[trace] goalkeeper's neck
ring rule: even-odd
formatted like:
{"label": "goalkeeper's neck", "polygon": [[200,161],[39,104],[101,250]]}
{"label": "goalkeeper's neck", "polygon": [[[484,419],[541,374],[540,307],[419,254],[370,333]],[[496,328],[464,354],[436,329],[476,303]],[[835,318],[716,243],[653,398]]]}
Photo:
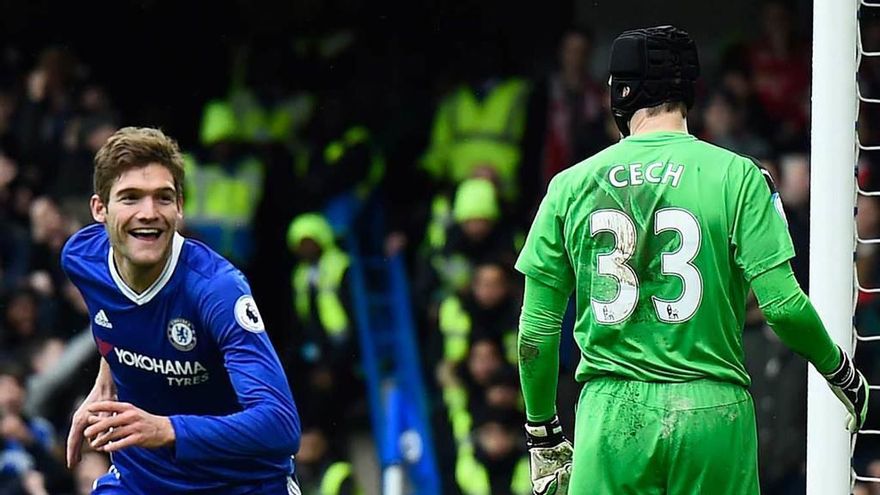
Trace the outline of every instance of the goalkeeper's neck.
{"label": "goalkeeper's neck", "polygon": [[677,109],[670,111],[660,110],[661,107],[657,107],[638,109],[630,120],[630,127],[631,135],[635,135],[666,131],[667,132],[677,132],[688,133],[686,114],[686,109],[684,113]]}

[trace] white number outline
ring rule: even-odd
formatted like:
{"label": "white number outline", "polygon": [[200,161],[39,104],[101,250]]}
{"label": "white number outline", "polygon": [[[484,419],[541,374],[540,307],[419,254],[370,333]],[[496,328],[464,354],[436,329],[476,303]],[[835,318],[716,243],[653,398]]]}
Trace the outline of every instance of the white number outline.
{"label": "white number outline", "polygon": [[[701,305],[703,294],[703,284],[701,271],[692,263],[700,251],[702,240],[702,234],[698,220],[690,211],[680,208],[665,208],[655,212],[654,229],[655,235],[671,230],[676,232],[681,240],[679,248],[673,252],[661,252],[661,274],[669,276],[677,276],[682,282],[682,291],[678,298],[673,300],[665,300],[653,295],[651,297],[658,319],[667,323],[681,323],[690,320],[696,313]],[[662,314],[663,305],[674,305],[682,301],[689,290],[696,290],[698,295],[695,303],[687,316],[673,319]],[[684,251],[688,246],[684,232],[679,228],[681,217],[677,216],[678,212],[685,214],[696,231],[696,242],[691,252]],[[676,271],[667,269],[667,260],[671,263],[678,263],[684,261],[682,268],[688,267],[692,271],[688,274],[681,270]],[[677,218],[662,225],[661,216],[668,218],[670,214],[676,214]],[[688,275],[692,275],[691,284],[688,284]],[[694,275],[697,280],[692,280]],[[696,288],[690,286],[696,284]]]}
{"label": "white number outline", "polygon": [[[602,209],[592,212],[589,219],[590,225],[591,237],[601,232],[610,232],[614,238],[614,247],[609,253],[596,254],[596,270],[599,275],[615,278],[618,285],[617,294],[609,301],[598,301],[591,296],[590,300],[593,310],[594,318],[601,324],[615,324],[623,321],[632,315],[638,302],[639,284],[638,275],[626,262],[634,255],[637,235],[633,221],[625,212],[614,209]],[[625,225],[625,232],[601,225],[597,225],[597,219],[604,219],[607,215],[622,221],[621,225]],[[621,277],[621,273],[617,273],[612,269],[605,269],[608,263],[632,277],[632,283],[626,283]],[[619,316],[616,310],[608,316],[601,310],[611,306],[615,309],[622,304],[623,310]],[[632,239],[632,243],[621,243],[621,235],[629,235]],[[627,300],[620,301],[620,297],[626,293]]]}
{"label": "white number outline", "polygon": [[[653,294],[651,297],[656,315],[661,322],[672,324],[683,323],[692,319],[701,306],[703,294],[703,283],[701,271],[693,262],[698,255],[702,245],[702,232],[699,222],[690,211],[680,208],[665,208],[655,212],[654,235],[670,230],[677,232],[681,240],[679,248],[675,252],[661,253],[661,271],[663,275],[678,277],[682,282],[682,292],[677,299],[670,301],[661,299]],[[589,220],[591,237],[601,232],[611,232],[614,238],[614,248],[609,252],[596,255],[596,273],[601,276],[612,277],[617,281],[618,287],[617,292],[613,299],[606,302],[598,301],[591,296],[590,301],[595,321],[599,324],[608,325],[620,323],[630,317],[637,306],[639,297],[639,276],[627,262],[635,253],[637,238],[634,222],[626,212],[616,209],[600,209],[591,213]],[[686,255],[684,266],[689,267],[696,276],[696,288],[698,296],[692,311],[683,318],[672,319],[661,314],[661,304],[674,304],[683,300],[690,287],[685,274],[680,271],[671,271],[666,268],[667,259],[680,258],[682,254]],[[687,245],[683,231],[675,226],[675,222],[663,225],[660,221],[661,213],[664,217],[676,212],[684,212],[692,222],[695,228],[697,241],[692,252],[684,252]],[[610,318],[602,319],[600,309],[613,305],[620,305],[619,300],[625,291],[631,291],[628,301],[624,301],[624,314],[620,316],[612,314]],[[599,215],[604,217],[610,214],[623,221],[616,226],[625,225],[625,233],[604,225],[596,226],[593,219]],[[632,276],[633,284],[625,284],[617,272],[603,268],[609,263]],[[620,236],[631,234],[632,242],[621,249]],[[630,248],[628,253],[625,248]]]}

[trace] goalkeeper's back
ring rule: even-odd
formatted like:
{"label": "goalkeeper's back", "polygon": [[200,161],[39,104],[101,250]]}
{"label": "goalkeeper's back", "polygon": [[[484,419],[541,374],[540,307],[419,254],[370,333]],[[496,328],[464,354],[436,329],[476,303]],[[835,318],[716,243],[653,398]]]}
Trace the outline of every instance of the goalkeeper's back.
{"label": "goalkeeper's back", "polygon": [[[814,309],[797,284],[788,262],[795,254],[771,178],[752,160],[696,139],[687,133],[686,112],[693,105],[694,83],[699,72],[695,46],[688,34],[668,25],[624,32],[613,42],[609,87],[612,114],[624,140],[555,177],[539,209],[516,266],[526,277],[518,346],[534,487],[544,495],[559,493],[642,493],[751,495],[759,493],[754,405],[748,391],[741,336],[750,286],[769,325],[791,349],[805,357],[823,374],[850,414],[849,431],[856,431],[866,417],[869,390],[866,381],[828,335]],[[582,355],[576,378],[584,383],[578,403],[573,457],[556,419],[555,394],[558,372],[559,328],[570,292],[577,295],[576,339]]]}
{"label": "goalkeeper's back", "polygon": [[[631,136],[555,177],[545,200],[564,221],[562,239],[574,279],[577,302],[575,338],[583,356],[577,371],[578,382],[603,375],[646,381],[675,382],[706,378],[746,385],[750,382],[743,363],[742,334],[749,282],[753,277],[795,256],[779,201],[769,175],[750,159],[679,132],[657,132]],[[548,271],[560,268],[547,266]]]}

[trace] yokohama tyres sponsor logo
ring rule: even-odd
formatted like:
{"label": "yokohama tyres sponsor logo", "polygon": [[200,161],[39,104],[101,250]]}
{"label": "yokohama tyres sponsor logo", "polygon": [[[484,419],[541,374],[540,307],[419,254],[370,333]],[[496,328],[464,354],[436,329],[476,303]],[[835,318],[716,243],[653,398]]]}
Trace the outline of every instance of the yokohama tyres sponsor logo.
{"label": "yokohama tyres sponsor logo", "polygon": [[206,372],[206,368],[202,364],[197,361],[183,361],[157,358],[137,353],[117,347],[112,348],[120,364],[163,375],[186,376],[191,376]]}

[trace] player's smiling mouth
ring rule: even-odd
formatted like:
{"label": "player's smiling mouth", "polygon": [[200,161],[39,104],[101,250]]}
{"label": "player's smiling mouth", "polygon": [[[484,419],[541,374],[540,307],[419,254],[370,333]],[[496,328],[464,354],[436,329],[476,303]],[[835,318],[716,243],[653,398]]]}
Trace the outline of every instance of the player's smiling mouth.
{"label": "player's smiling mouth", "polygon": [[162,235],[162,230],[155,228],[137,228],[128,231],[129,235],[130,235],[140,240],[152,241],[157,239]]}

